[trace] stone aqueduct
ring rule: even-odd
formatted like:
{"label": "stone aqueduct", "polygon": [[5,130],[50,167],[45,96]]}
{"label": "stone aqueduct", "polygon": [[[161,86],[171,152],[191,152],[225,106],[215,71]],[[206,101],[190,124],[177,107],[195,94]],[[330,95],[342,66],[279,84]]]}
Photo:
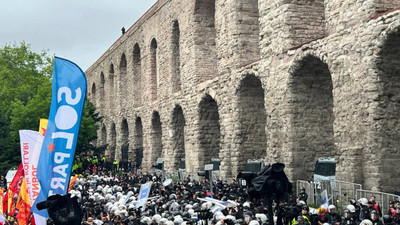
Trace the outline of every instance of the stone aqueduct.
{"label": "stone aqueduct", "polygon": [[143,166],[148,170],[158,157],[164,157],[167,171],[177,170],[181,158],[185,158],[187,172],[198,171],[213,158],[221,158],[221,176],[232,177],[242,170],[247,159],[263,159],[268,163],[280,161],[286,164],[286,171],[291,179],[310,179],[317,157],[331,156],[337,159],[337,176],[342,180],[361,183],[368,189],[394,191],[400,184],[400,11],[400,0],[159,0],[86,71],[88,82],[88,95],[104,118],[98,132],[98,144],[108,144],[107,154],[118,159],[124,158],[135,159],[136,149],[143,149]]}

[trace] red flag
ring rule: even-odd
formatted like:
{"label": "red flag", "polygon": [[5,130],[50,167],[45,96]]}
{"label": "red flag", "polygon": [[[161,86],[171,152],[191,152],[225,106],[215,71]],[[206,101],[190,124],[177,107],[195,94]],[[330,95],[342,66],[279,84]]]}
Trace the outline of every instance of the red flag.
{"label": "red flag", "polygon": [[8,209],[9,202],[8,204],[9,199],[11,200],[10,205],[12,206],[12,210],[8,210],[8,214],[13,216],[15,212],[14,196],[19,193],[19,189],[22,183],[24,173],[22,163],[21,163],[12,181],[9,186],[8,190],[5,195],[3,201],[3,209]]}

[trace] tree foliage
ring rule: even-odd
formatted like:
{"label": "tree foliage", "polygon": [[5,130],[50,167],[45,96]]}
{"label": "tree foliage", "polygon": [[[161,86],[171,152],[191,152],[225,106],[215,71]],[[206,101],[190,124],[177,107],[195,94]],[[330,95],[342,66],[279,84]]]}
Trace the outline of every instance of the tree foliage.
{"label": "tree foliage", "polygon": [[[52,88],[51,79],[53,63],[53,59],[44,51],[40,53],[33,52],[28,44],[23,42],[18,45],[7,45],[0,49],[0,163],[0,175],[5,173],[13,166],[18,166],[21,161],[19,139],[19,130],[23,129],[34,130],[39,130],[39,118],[48,118],[51,101]],[[96,113],[94,105],[87,100],[85,105],[76,152],[81,153],[88,151],[97,151],[96,147],[91,144],[97,137],[97,123],[100,119]]]}

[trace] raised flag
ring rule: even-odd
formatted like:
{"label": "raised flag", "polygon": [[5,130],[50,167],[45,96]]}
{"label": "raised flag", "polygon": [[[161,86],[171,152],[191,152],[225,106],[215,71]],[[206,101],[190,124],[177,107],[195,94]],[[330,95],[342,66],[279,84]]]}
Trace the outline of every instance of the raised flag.
{"label": "raised flag", "polygon": [[31,209],[29,197],[27,188],[26,179],[24,178],[21,186],[19,195],[16,206],[16,209],[18,209],[17,220],[18,220],[18,224],[28,224],[31,211]]}
{"label": "raised flag", "polygon": [[76,180],[78,177],[78,175],[75,175],[70,181],[69,188],[68,189],[68,193],[72,190],[73,186],[76,181]]}
{"label": "raised flag", "polygon": [[41,118],[40,121],[39,132],[44,136],[45,136],[46,128],[47,130],[48,119],[45,119]]}
{"label": "raised flag", "polygon": [[142,211],[144,210],[145,204],[147,201],[151,188],[152,182],[148,182],[146,183],[141,185],[141,189],[140,190],[138,199],[137,206],[138,207],[142,206]]}
{"label": "raised flag", "polygon": [[52,99],[47,127],[39,159],[37,175],[41,188],[39,195],[32,207],[32,212],[37,213],[44,217],[48,218],[47,210],[37,210],[36,204],[46,200],[48,196],[56,194],[65,195],[68,190],[70,177],[80,125],[84,104],[86,92],[86,78],[82,70],[75,64],[67,60],[61,58],[55,57],[54,62],[52,84]]}
{"label": "raised flag", "polygon": [[4,191],[4,187],[0,189],[0,213],[4,213],[3,209],[3,205]]}
{"label": "raised flag", "polygon": [[321,195],[322,203],[321,208],[323,208],[327,210],[329,206],[329,201],[328,196],[326,188],[322,193],[321,191]]}
{"label": "raised flag", "polygon": [[3,210],[6,209],[9,214],[14,215],[15,208],[14,197],[17,194],[22,182],[23,174],[23,167],[22,163],[21,163],[11,183],[10,184],[5,196],[4,195],[3,204]]}
{"label": "raised flag", "polygon": [[43,142],[43,138],[42,134],[36,131],[26,130],[19,130],[20,137],[21,153],[22,162],[24,169],[24,174],[26,182],[28,194],[31,201],[31,206],[35,202],[38,195],[40,191],[40,186],[39,182],[37,178],[37,167],[41,149]]}

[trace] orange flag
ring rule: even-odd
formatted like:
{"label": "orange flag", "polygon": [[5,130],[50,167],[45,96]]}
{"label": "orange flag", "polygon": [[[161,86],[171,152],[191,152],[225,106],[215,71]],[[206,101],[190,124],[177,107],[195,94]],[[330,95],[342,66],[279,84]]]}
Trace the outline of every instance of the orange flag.
{"label": "orange flag", "polygon": [[31,211],[29,195],[27,190],[27,186],[25,178],[24,177],[20,190],[19,196],[17,201],[16,208],[19,210],[17,216],[18,224],[28,224],[29,219]]}
{"label": "orange flag", "polygon": [[73,186],[76,181],[76,180],[78,177],[78,175],[76,175],[72,178],[71,179],[69,186],[68,193],[72,190]]}

